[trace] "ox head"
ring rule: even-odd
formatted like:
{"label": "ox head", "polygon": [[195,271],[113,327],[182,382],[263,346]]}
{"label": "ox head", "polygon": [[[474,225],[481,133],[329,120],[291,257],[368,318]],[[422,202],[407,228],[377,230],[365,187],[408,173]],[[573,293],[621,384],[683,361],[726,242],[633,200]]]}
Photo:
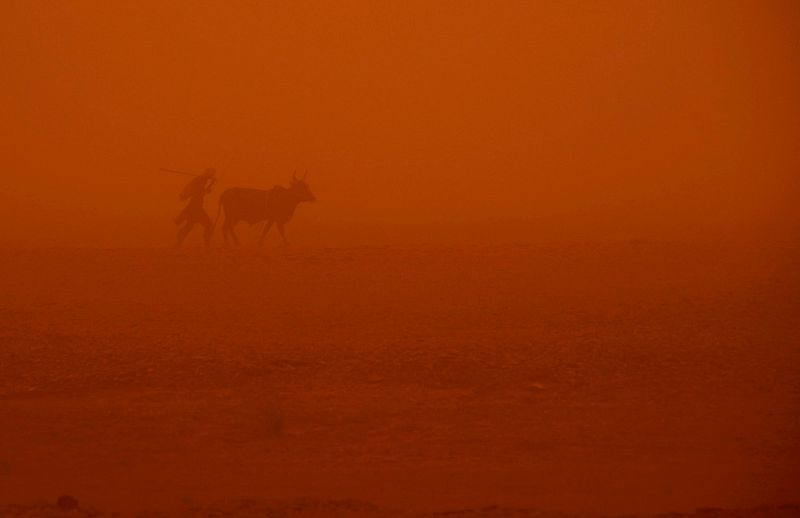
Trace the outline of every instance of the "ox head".
{"label": "ox head", "polygon": [[306,171],[302,178],[297,179],[296,171],[294,171],[292,180],[290,184],[290,188],[300,201],[314,202],[316,199],[305,180],[307,176],[308,172]]}

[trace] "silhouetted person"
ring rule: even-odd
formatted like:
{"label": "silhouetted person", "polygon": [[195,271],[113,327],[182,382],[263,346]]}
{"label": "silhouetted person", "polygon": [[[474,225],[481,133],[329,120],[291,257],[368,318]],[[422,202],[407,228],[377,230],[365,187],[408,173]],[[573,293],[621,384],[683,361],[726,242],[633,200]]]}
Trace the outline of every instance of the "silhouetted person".
{"label": "silhouetted person", "polygon": [[187,205],[175,219],[175,225],[184,225],[178,230],[176,246],[180,246],[188,234],[197,223],[204,227],[204,237],[206,246],[209,246],[213,230],[213,225],[210,218],[203,208],[204,197],[211,192],[211,190],[216,181],[214,169],[208,168],[202,175],[198,176],[187,183],[180,196],[181,201],[188,201]]}

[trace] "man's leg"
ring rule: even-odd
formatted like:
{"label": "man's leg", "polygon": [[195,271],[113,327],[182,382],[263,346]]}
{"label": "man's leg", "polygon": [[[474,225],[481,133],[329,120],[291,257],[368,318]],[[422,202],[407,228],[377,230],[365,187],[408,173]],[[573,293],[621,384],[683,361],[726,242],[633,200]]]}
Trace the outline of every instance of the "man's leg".
{"label": "man's leg", "polygon": [[188,214],[188,207],[186,207],[174,218],[174,222],[176,226],[181,224],[187,220]]}
{"label": "man's leg", "polygon": [[176,247],[180,247],[184,240],[187,236],[193,227],[195,223],[191,221],[187,221],[185,225],[178,230],[176,243]]}

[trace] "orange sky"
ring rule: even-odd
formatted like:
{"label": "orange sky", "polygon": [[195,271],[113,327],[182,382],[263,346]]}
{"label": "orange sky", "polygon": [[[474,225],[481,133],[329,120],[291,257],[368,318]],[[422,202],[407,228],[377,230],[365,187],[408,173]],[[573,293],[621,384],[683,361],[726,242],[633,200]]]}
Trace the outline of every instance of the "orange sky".
{"label": "orange sky", "polygon": [[[0,188],[0,244],[169,244],[183,178],[157,173],[159,167],[199,170],[212,165],[220,172],[220,188],[236,185],[264,187],[287,182],[293,168],[310,169],[309,181],[320,202],[300,208],[289,232],[295,242],[337,244],[456,239],[501,240],[713,237],[764,234],[781,237],[798,228],[796,204],[800,159],[800,4],[793,2],[488,1],[386,2],[358,1],[304,2],[116,1],[29,2],[12,0],[0,4],[5,29],[0,36],[3,153],[0,158],[5,180]],[[215,213],[216,192],[206,204]]]}

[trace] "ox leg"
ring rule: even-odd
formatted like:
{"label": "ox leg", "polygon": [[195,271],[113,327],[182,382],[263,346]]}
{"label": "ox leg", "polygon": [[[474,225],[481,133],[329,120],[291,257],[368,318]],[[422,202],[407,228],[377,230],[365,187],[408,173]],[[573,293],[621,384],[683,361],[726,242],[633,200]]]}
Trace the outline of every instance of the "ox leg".
{"label": "ox leg", "polygon": [[226,220],[225,224],[223,227],[223,234],[225,247],[229,247],[229,240],[232,240],[234,245],[238,246],[239,243],[236,235],[234,232],[234,224],[233,224]]}
{"label": "ox leg", "polygon": [[265,226],[260,238],[259,242],[259,246],[263,246],[263,243],[266,236],[271,228],[272,224],[273,226],[273,222],[274,221],[270,220],[266,222]]}
{"label": "ox leg", "polygon": [[286,238],[284,230],[284,223],[280,222],[277,223],[279,232],[283,241],[284,245],[285,246],[289,244]]}
{"label": "ox leg", "polygon": [[232,240],[234,244],[237,248],[240,244],[237,236],[235,233],[235,226],[236,225],[232,224],[228,226],[228,231]]}

